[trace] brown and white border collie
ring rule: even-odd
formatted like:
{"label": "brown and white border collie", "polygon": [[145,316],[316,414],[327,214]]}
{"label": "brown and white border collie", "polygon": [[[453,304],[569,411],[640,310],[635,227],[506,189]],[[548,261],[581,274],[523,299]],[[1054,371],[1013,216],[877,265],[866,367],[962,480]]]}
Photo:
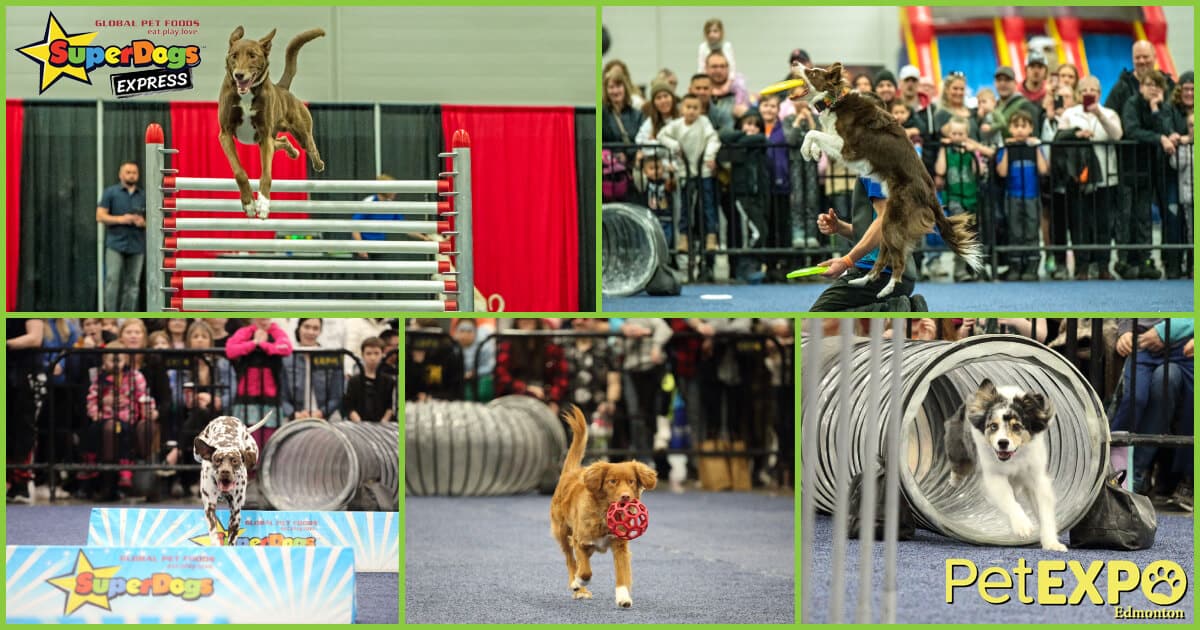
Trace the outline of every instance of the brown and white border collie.
{"label": "brown and white border collie", "polygon": [[901,277],[915,245],[937,225],[947,245],[977,271],[982,268],[982,250],[968,226],[969,214],[946,216],[936,195],[933,181],[904,131],[892,116],[866,98],[850,90],[849,84],[843,76],[841,63],[836,63],[828,68],[814,68],[802,70],[809,87],[808,99],[817,110],[821,129],[808,131],[800,152],[806,159],[816,161],[822,152],[860,175],[881,183],[887,199],[886,210],[881,218],[882,238],[874,267],[867,275],[850,282],[859,287],[877,279],[884,269],[891,267],[891,281],[876,295],[881,298],[891,293]]}

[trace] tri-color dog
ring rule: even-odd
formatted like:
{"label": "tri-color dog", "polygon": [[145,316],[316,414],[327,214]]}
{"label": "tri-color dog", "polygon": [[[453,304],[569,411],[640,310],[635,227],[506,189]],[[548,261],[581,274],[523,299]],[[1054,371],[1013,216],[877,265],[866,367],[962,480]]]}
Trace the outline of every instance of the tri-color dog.
{"label": "tri-color dog", "polygon": [[1024,539],[1034,533],[1034,526],[1016,498],[1015,491],[1023,491],[1036,511],[1040,527],[1040,541],[1043,549],[1061,551],[1068,549],[1059,540],[1055,513],[1056,499],[1048,471],[1048,449],[1045,433],[1055,412],[1042,394],[1007,386],[997,387],[989,380],[985,380],[975,392],[945,424],[945,448],[952,467],[951,484],[958,486],[978,468],[982,477],[980,486],[989,500],[1008,520],[1015,535]]}
{"label": "tri-color dog", "polygon": [[[272,83],[269,74],[269,56],[275,29],[259,40],[243,39],[244,29],[239,25],[231,34],[226,61],[226,75],[220,89],[218,114],[221,146],[231,166],[239,189],[241,204],[248,217],[268,218],[271,183],[271,165],[275,150],[283,150],[292,160],[299,156],[299,150],[281,133],[290,132],[305,149],[315,171],[324,171],[324,165],[312,136],[313,120],[304,103],[288,91],[295,73],[299,49],[308,42],[326,34],[322,29],[312,29],[295,36],[286,49],[284,71],[278,83]],[[248,177],[237,155],[236,142],[259,145],[261,164],[258,199],[254,200]]]}
{"label": "tri-color dog", "polygon": [[[946,216],[937,197],[933,181],[904,131],[891,115],[865,97],[851,90],[839,62],[826,69],[817,67],[802,70],[810,89],[806,97],[817,111],[821,129],[808,131],[801,147],[801,155],[811,161],[817,161],[822,153],[860,175],[881,183],[887,199],[886,208],[876,224],[881,231],[878,256],[870,273],[849,282],[855,286],[862,286],[877,279],[886,267],[891,269],[891,279],[876,295],[881,298],[890,294],[899,281],[916,245],[937,226],[946,244],[970,266],[977,271],[983,269],[982,249],[968,226],[970,215]],[[869,230],[865,238],[874,234]]]}

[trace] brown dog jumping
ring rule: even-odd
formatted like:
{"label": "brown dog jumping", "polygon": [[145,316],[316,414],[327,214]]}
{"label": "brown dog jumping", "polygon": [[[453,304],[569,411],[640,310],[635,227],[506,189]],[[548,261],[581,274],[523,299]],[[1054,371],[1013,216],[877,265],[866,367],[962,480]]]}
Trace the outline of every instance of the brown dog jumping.
{"label": "brown dog jumping", "polygon": [[[275,29],[259,40],[243,39],[244,31],[240,25],[231,34],[226,62],[226,75],[220,90],[218,114],[221,146],[231,166],[239,189],[242,206],[248,217],[268,218],[272,158],[275,150],[283,150],[293,159],[299,156],[297,148],[280,133],[291,132],[308,154],[315,172],[324,171],[324,165],[312,136],[312,117],[304,104],[288,90],[295,73],[299,49],[309,41],[325,35],[323,29],[311,29],[296,36],[287,46],[284,71],[279,83],[272,83],[269,74],[269,56]],[[248,177],[238,158],[235,142],[259,145],[262,167],[257,202],[253,197]]]}

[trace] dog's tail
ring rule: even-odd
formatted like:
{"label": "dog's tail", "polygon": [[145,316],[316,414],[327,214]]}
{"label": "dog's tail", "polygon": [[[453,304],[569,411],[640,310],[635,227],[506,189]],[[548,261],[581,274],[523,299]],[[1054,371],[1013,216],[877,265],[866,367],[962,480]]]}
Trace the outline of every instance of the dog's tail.
{"label": "dog's tail", "polygon": [[274,415],[274,410],[272,410],[258,422],[247,429],[248,433],[252,434],[264,426],[270,419]]}
{"label": "dog's tail", "polygon": [[579,408],[574,405],[568,410],[563,412],[562,418],[572,429],[573,437],[562,470],[562,476],[572,471],[579,469],[586,449],[587,441],[587,427],[586,420]]}
{"label": "dog's tail", "polygon": [[284,71],[280,79],[276,84],[285,89],[290,89],[290,84],[296,73],[298,53],[301,47],[308,42],[325,35],[325,30],[318,28],[301,33],[291,40],[286,49]]}
{"label": "dog's tail", "polygon": [[941,206],[937,205],[934,211],[935,222],[945,243],[976,272],[982,271],[984,262],[983,251],[975,233],[971,227],[972,215],[961,213],[951,216],[947,216]]}

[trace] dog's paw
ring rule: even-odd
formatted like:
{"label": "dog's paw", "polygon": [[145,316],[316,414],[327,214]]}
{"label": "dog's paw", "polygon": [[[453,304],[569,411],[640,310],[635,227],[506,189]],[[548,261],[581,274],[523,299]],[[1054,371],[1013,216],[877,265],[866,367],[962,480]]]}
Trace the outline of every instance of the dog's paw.
{"label": "dog's paw", "polygon": [[883,298],[889,295],[893,292],[897,282],[894,276],[876,295],[877,298]]}
{"label": "dog's paw", "polygon": [[247,218],[255,218],[257,211],[257,202],[252,199],[250,201],[241,203]]}
{"label": "dog's paw", "polygon": [[626,608],[630,608],[633,604],[631,596],[627,587],[620,586],[615,589],[615,599],[617,607]]}
{"label": "dog's paw", "polygon": [[1017,516],[1010,517],[1010,524],[1015,536],[1022,539],[1027,538],[1034,533],[1034,526],[1027,516],[1022,513]]}
{"label": "dog's paw", "polygon": [[870,273],[869,274],[847,281],[847,284],[851,286],[860,287],[865,286],[871,279]]}
{"label": "dog's paw", "polygon": [[1064,552],[1069,551],[1067,547],[1056,539],[1042,541],[1042,549],[1050,551]]}
{"label": "dog's paw", "polygon": [[270,199],[262,196],[259,196],[255,203],[255,216],[263,221],[269,217],[270,207]]}
{"label": "dog's paw", "polygon": [[806,134],[802,144],[800,153],[802,157],[809,161],[818,161],[820,157],[821,152],[820,148],[815,139],[814,132],[811,131]]}
{"label": "dog's paw", "polygon": [[576,590],[575,590],[572,597],[577,600],[582,599],[592,599],[593,597],[592,593],[585,587],[582,587]]}
{"label": "dog's paw", "polygon": [[570,586],[573,591],[584,589],[589,583],[590,579],[585,579],[580,577],[576,577],[571,581]]}
{"label": "dog's paw", "polygon": [[313,168],[315,172],[323,172],[325,168],[325,163],[319,157],[315,157],[311,160]]}

